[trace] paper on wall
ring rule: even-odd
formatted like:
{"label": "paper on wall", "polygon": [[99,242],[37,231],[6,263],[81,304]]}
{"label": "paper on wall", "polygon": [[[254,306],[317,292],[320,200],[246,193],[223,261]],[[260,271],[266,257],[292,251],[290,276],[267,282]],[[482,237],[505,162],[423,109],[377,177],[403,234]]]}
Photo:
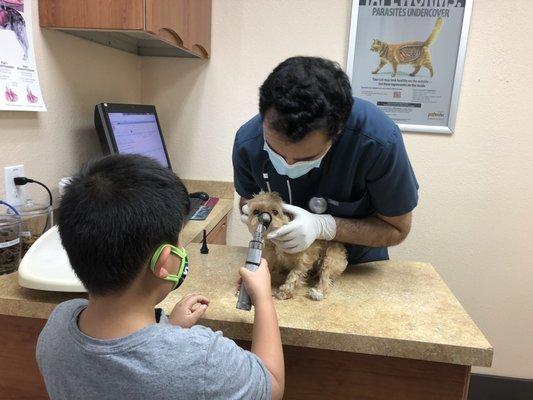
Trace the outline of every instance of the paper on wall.
{"label": "paper on wall", "polygon": [[355,46],[353,57],[352,84],[354,95],[374,103],[398,124],[439,128],[445,128],[453,125],[451,118],[454,85],[459,64],[461,70],[463,61],[459,56],[459,47],[463,32],[463,19],[465,15],[466,0],[359,0]]}
{"label": "paper on wall", "polygon": [[0,0],[0,110],[23,111],[46,111],[46,109],[40,87],[37,71],[33,44],[32,25],[32,0]]}

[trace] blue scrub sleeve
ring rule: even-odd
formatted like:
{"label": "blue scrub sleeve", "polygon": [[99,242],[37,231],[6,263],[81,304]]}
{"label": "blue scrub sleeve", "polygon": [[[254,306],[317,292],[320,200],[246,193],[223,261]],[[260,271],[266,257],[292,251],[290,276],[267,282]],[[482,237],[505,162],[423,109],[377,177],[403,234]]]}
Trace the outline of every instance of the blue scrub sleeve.
{"label": "blue scrub sleeve", "polygon": [[418,184],[407,154],[404,144],[401,132],[397,128],[393,137],[393,139],[389,142],[383,145],[381,153],[367,176],[367,185],[372,204],[376,211],[380,214],[391,217],[405,214],[413,210],[416,206],[418,202]]}
{"label": "blue scrub sleeve", "polygon": [[234,185],[237,192],[240,196],[246,199],[251,199],[255,194],[259,193],[261,189],[255,181],[252,174],[250,159],[247,157],[243,148],[240,148],[235,142],[233,149],[232,157],[234,173]]}

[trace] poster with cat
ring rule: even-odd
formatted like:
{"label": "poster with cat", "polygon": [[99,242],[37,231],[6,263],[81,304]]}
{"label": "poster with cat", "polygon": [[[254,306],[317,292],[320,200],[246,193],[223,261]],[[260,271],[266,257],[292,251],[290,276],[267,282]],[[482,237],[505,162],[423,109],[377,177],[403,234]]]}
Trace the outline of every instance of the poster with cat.
{"label": "poster with cat", "polygon": [[19,111],[47,111],[44,102],[39,83],[33,46],[32,23],[32,6],[37,3],[30,0],[0,0],[0,110]]}
{"label": "poster with cat", "polygon": [[398,124],[403,131],[441,133],[453,133],[472,4],[472,0],[353,0],[347,72],[351,79],[354,96],[362,98],[375,104]]}

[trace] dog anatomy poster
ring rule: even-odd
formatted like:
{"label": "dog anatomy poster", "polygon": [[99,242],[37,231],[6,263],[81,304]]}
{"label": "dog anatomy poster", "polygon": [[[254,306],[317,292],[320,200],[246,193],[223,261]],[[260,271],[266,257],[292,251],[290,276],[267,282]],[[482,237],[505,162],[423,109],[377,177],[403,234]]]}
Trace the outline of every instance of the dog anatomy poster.
{"label": "dog anatomy poster", "polygon": [[39,83],[33,46],[32,27],[32,0],[0,0],[0,110],[23,111],[47,111],[44,102]]}
{"label": "dog anatomy poster", "polygon": [[472,0],[354,0],[353,5],[347,71],[351,79],[354,95],[374,103],[398,124],[403,131],[453,133],[463,63],[466,49],[466,39],[471,12]]}

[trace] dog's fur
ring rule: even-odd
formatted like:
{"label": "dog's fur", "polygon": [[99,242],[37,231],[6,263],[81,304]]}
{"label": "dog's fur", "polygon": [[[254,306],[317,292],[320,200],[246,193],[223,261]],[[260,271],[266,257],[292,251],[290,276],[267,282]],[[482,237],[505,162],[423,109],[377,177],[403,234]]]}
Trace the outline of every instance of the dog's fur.
{"label": "dog's fur", "polygon": [[23,50],[23,60],[27,60],[28,56],[28,42],[26,30],[26,24],[22,14],[13,8],[5,5],[0,5],[0,29],[10,30],[13,31]]}
{"label": "dog's fur", "polygon": [[248,229],[253,234],[256,230],[259,223],[257,216],[264,211],[272,214],[272,221],[264,236],[265,246],[263,252],[263,256],[267,261],[271,270],[288,270],[289,272],[284,283],[274,291],[274,296],[279,299],[288,299],[293,297],[296,289],[305,282],[308,275],[312,270],[316,270],[318,277],[318,282],[316,286],[309,289],[308,293],[310,298],[317,301],[324,299],[334,279],[338,277],[347,267],[347,255],[345,247],[341,243],[317,240],[307,249],[301,252],[294,254],[285,253],[278,249],[265,235],[290,222],[290,216],[283,212],[283,201],[277,193],[266,193],[262,192],[247,202],[249,208]]}

